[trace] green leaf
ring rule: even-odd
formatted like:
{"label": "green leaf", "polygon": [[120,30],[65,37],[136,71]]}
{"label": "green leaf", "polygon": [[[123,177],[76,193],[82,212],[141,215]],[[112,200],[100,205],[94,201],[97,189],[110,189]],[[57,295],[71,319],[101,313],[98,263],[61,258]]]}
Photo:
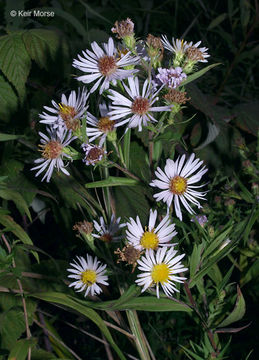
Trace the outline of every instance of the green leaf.
{"label": "green leaf", "polygon": [[129,130],[125,133],[123,140],[123,153],[124,159],[126,166],[127,170],[129,168],[130,160],[130,149],[131,141],[130,143],[131,137],[131,129],[127,129]]}
{"label": "green leaf", "polygon": [[[33,243],[30,238],[27,234],[22,228],[22,227],[13,220],[13,218],[8,215],[0,214],[0,224],[1,224],[6,227],[5,230],[5,231],[9,231],[13,233],[19,239],[25,244],[29,245],[33,245]],[[34,251],[32,251],[32,252],[35,257],[38,262],[39,260],[38,254]]]}
{"label": "green leaf", "polygon": [[193,150],[198,150],[202,149],[215,140],[218,135],[219,135],[220,131],[219,127],[215,124],[210,122],[208,122],[208,133],[206,139],[197,147]]}
{"label": "green leaf", "polygon": [[254,101],[254,102],[245,103],[236,105],[234,108],[234,112],[236,116],[236,118],[235,123],[236,123],[238,127],[247,132],[256,136],[259,128],[258,122],[259,104],[259,102]]}
{"label": "green leaf", "polygon": [[98,188],[120,186],[134,186],[140,183],[136,180],[127,178],[120,177],[116,177],[110,176],[106,179],[102,180],[86,184],[85,185],[86,188]]}
{"label": "green leaf", "polygon": [[24,137],[24,135],[18,135],[8,134],[0,133],[0,142],[3,141],[8,141],[18,139]]}
{"label": "green leaf", "polygon": [[192,82],[205,74],[206,72],[219,65],[221,65],[221,63],[214,63],[216,64],[209,65],[206,67],[196,72],[195,73],[188,76],[187,79],[182,82],[181,83],[180,85],[181,87],[184,86],[189,83]]}
{"label": "green leaf", "polygon": [[51,30],[43,29],[33,29],[24,32],[22,37],[27,51],[32,60],[33,60],[42,68],[46,69],[49,61],[49,55],[53,61],[56,59],[57,52],[61,47],[63,51],[67,51],[64,40],[62,42],[60,34],[55,31]]}
{"label": "green leaf", "polygon": [[17,109],[18,103],[18,99],[13,89],[9,83],[0,75],[0,104],[1,102],[0,111],[0,118],[5,121],[9,119],[10,115]]}
{"label": "green leaf", "polygon": [[23,198],[21,194],[13,190],[11,190],[7,188],[6,188],[2,190],[0,188],[0,197],[6,200],[12,200],[16,205],[18,209],[22,216],[23,216],[25,212],[26,214],[31,222],[32,221],[30,212],[25,200]]}
{"label": "green leaf", "polygon": [[28,340],[29,339],[18,340],[17,342],[11,351],[9,355],[8,360],[25,360],[27,356],[29,348],[36,346],[36,340],[32,339]]}
{"label": "green leaf", "polygon": [[214,19],[212,20],[207,29],[207,30],[211,30],[215,27],[216,27],[220,24],[227,18],[227,14],[225,13],[223,13],[221,14]]}
{"label": "green leaf", "polygon": [[1,347],[6,348],[10,350],[14,347],[17,340],[22,334],[25,330],[25,327],[24,314],[22,310],[18,310],[10,309],[0,314],[0,325],[1,343]]}
{"label": "green leaf", "polygon": [[65,11],[60,8],[54,7],[41,7],[40,11],[54,11],[55,15],[55,17],[57,16],[63,19],[69,23],[73,26],[77,33],[83,37],[84,41],[87,39],[87,32],[85,27],[78,21],[76,17],[72,15],[72,14]]}
{"label": "green leaf", "polygon": [[25,95],[25,84],[30,71],[31,62],[28,54],[24,45],[22,38],[23,31],[13,33],[0,37],[0,68],[4,74],[11,83],[16,89],[21,99],[23,99]]}
{"label": "green leaf", "polygon": [[131,143],[130,152],[130,170],[135,174],[141,179],[145,180],[146,182],[150,182],[151,180],[150,168],[148,162],[148,158],[147,153],[142,146],[140,146],[137,142],[133,142]]}
{"label": "green leaf", "polygon": [[245,301],[241,291],[238,285],[237,286],[237,298],[235,306],[232,312],[228,315],[226,319],[217,326],[221,328],[227,326],[243,318],[243,317],[245,313],[246,309]]}
{"label": "green leaf", "polygon": [[100,316],[94,310],[82,305],[76,301],[73,297],[70,297],[64,294],[55,292],[47,292],[49,293],[44,293],[32,294],[33,297],[49,302],[60,304],[66,306],[71,309],[75,310],[88,318],[96,324],[116,352],[120,359],[127,360],[123,354],[119,348],[114,341],[111,335],[109,330]]}

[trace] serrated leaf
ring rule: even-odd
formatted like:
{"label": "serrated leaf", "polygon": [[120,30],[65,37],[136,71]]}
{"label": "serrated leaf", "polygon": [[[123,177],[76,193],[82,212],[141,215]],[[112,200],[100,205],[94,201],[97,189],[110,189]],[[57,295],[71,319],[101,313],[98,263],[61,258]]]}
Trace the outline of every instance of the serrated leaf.
{"label": "serrated leaf", "polygon": [[246,309],[245,301],[241,291],[238,285],[237,286],[237,297],[235,306],[232,312],[228,315],[226,319],[217,326],[221,328],[227,326],[243,318],[243,317],[245,313]]}
{"label": "serrated leaf", "polygon": [[64,42],[61,42],[61,36],[56,32],[51,30],[43,29],[33,29],[24,32],[22,38],[28,53],[32,60],[33,60],[42,68],[48,69],[47,68],[49,56],[54,60],[58,50],[62,45],[64,51]]}
{"label": "serrated leaf", "polygon": [[30,296],[49,302],[60,304],[66,306],[71,309],[75,310],[88,318],[96,324],[116,352],[120,359],[126,360],[123,354],[119,348],[114,341],[111,335],[109,330],[104,322],[100,316],[94,310],[82,305],[76,301],[73,297],[66,295],[62,293],[52,292],[44,293],[33,294]]}
{"label": "serrated leaf", "polygon": [[16,89],[21,99],[23,99],[25,94],[25,84],[30,71],[31,62],[28,54],[24,45],[22,38],[23,31],[13,33],[0,37],[0,68],[4,74],[11,83]]}
{"label": "serrated leaf", "polygon": [[85,185],[86,188],[98,188],[120,186],[134,186],[140,183],[136,180],[127,178],[120,177],[116,177],[110,176],[106,179],[102,180],[86,184]]}
{"label": "serrated leaf", "polygon": [[18,103],[18,99],[14,91],[9,83],[0,75],[0,104],[1,102],[0,111],[0,117],[3,121],[7,121],[12,113],[17,109]]}
{"label": "serrated leaf", "polygon": [[25,360],[27,356],[29,349],[35,346],[36,346],[36,340],[34,339],[23,339],[18,341],[17,341],[13,348],[12,349],[9,355],[8,360]]}

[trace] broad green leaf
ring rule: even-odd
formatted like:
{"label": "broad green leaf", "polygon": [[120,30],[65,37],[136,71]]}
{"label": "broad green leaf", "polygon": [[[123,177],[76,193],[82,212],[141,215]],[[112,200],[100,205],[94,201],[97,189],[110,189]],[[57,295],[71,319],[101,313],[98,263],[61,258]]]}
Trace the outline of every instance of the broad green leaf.
{"label": "broad green leaf", "polygon": [[49,55],[53,61],[56,59],[57,52],[61,47],[63,51],[67,51],[65,44],[60,35],[56,31],[44,29],[33,29],[24,32],[22,37],[27,51],[32,60],[33,60],[42,68],[46,69],[49,61]]}
{"label": "broad green leaf", "polygon": [[12,200],[16,205],[22,216],[23,216],[25,212],[26,214],[31,222],[32,221],[30,212],[25,200],[23,198],[21,194],[13,190],[6,188],[2,189],[0,189],[0,198],[2,198],[6,200]]}
{"label": "broad green leaf", "polygon": [[259,130],[258,118],[257,114],[259,113],[259,101],[257,101],[246,103],[236,105],[233,110],[236,116],[235,122],[239,128],[240,128],[245,131],[254,135],[255,136],[257,136],[258,128]]}
{"label": "broad green leaf", "polygon": [[36,348],[38,349],[32,349],[32,360],[59,360],[60,358],[55,357],[55,355],[54,354],[42,349]]}
{"label": "broad green leaf", "polygon": [[23,99],[25,94],[25,83],[29,74],[30,70],[31,63],[30,58],[27,52],[22,39],[23,31],[19,32],[11,33],[10,34],[0,37],[0,68],[4,74],[10,82],[16,89],[20,97]]}
{"label": "broad green leaf", "polygon": [[8,134],[0,133],[0,142],[3,141],[8,141],[18,139],[24,137],[24,135],[18,135]]}
{"label": "broad green leaf", "polygon": [[28,352],[29,348],[34,348],[32,347],[36,346],[36,340],[32,339],[28,340],[29,339],[23,339],[18,341],[17,341],[13,348],[12,349],[9,355],[8,360],[25,360],[27,357]]}
{"label": "broad green leaf", "polygon": [[134,186],[138,184],[139,184],[139,182],[133,179],[126,178],[120,177],[116,177],[110,176],[106,179],[102,180],[86,184],[85,185],[86,188],[98,188],[120,186]]}
{"label": "broad green leaf", "polygon": [[245,313],[246,309],[245,301],[241,291],[238,285],[237,286],[237,297],[235,306],[232,312],[228,315],[226,319],[217,326],[221,328],[227,326],[243,318],[243,317]]}
{"label": "broad green leaf", "polygon": [[12,113],[14,113],[17,108],[18,104],[18,99],[13,89],[9,83],[0,75],[0,104],[1,102],[0,111],[0,117],[3,121],[7,121]]}
{"label": "broad green leaf", "polygon": [[[1,223],[4,227],[5,225],[5,231],[9,231],[13,233],[19,239],[25,244],[29,245],[33,245],[33,243],[30,238],[27,234],[22,228],[22,227],[13,220],[13,218],[8,215],[0,214],[0,225]],[[38,254],[34,251],[32,251],[32,252],[35,257],[38,262],[39,260]]]}
{"label": "broad green leaf", "polygon": [[180,85],[181,87],[186,85],[191,82],[197,79],[202,76],[208,71],[217,66],[221,64],[222,63],[214,63],[216,64],[209,65],[206,67],[198,71],[193,74],[189,75]]}
{"label": "broad green leaf", "polygon": [[203,244],[199,244],[198,246],[195,244],[194,243],[193,250],[193,251],[190,258],[190,278],[192,278],[195,274],[197,271],[198,266],[201,260],[201,254],[204,246]]}
{"label": "broad green leaf", "polygon": [[116,352],[120,359],[127,360],[123,354],[119,348],[114,341],[111,335],[109,330],[100,316],[94,310],[82,305],[73,299],[74,298],[61,293],[53,292],[47,292],[49,293],[44,293],[32,294],[33,297],[49,302],[51,302],[63,305],[80,313],[87,317],[97,325],[110,344]]}
{"label": "broad green leaf", "polygon": [[10,350],[14,347],[17,340],[22,334],[25,330],[25,327],[24,314],[21,307],[19,310],[17,310],[11,309],[4,312],[0,313],[0,325],[1,343],[1,347],[6,348]]}
{"label": "broad green leaf", "polygon": [[133,142],[131,143],[130,152],[130,170],[135,174],[141,179],[145,180],[146,182],[150,182],[151,180],[150,168],[148,162],[148,158],[147,153],[142,146],[140,146],[137,142]]}
{"label": "broad green leaf", "polygon": [[80,300],[76,300],[79,302],[95,309],[104,310],[109,310],[113,311],[118,310],[130,310],[153,311],[181,311],[188,312],[192,311],[189,306],[179,302],[166,298],[161,298],[159,299],[153,296],[147,296],[135,297],[139,294],[132,294],[135,295],[130,298],[122,298],[122,297],[117,300],[101,302],[98,303]]}

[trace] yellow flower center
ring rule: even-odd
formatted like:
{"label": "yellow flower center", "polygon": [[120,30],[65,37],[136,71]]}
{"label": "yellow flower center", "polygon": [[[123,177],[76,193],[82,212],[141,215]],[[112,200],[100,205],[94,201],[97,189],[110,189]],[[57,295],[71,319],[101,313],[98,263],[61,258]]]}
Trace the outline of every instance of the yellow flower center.
{"label": "yellow flower center", "polygon": [[162,264],[158,264],[154,266],[152,272],[151,271],[151,276],[155,284],[159,282],[163,284],[164,283],[168,282],[170,273],[170,270],[167,264],[163,263]]}
{"label": "yellow flower center", "polygon": [[96,281],[96,272],[93,270],[85,270],[85,271],[81,273],[81,281],[85,284],[89,286],[93,285]]}
{"label": "yellow flower center", "polygon": [[43,149],[39,151],[43,152],[42,153],[42,157],[46,159],[53,159],[57,158],[61,155],[63,150],[63,146],[60,142],[52,140],[50,142],[44,145],[39,145],[39,148]]}
{"label": "yellow flower center", "polygon": [[140,240],[140,245],[145,249],[153,249],[153,250],[157,249],[159,242],[158,236],[152,230],[151,232],[147,231],[145,231]]}
{"label": "yellow flower center", "polygon": [[112,131],[114,128],[115,120],[110,120],[110,118],[108,117],[101,117],[98,122],[98,129],[104,133],[106,133]]}
{"label": "yellow flower center", "polygon": [[184,178],[180,176],[175,176],[170,180],[169,189],[173,194],[180,195],[181,195],[186,192],[187,186],[187,180]]}
{"label": "yellow flower center", "polygon": [[75,119],[75,117],[77,114],[77,112],[74,107],[60,103],[59,106],[60,109],[59,114],[61,116],[65,123],[68,130],[71,130],[76,131],[80,126],[80,121],[79,119]]}

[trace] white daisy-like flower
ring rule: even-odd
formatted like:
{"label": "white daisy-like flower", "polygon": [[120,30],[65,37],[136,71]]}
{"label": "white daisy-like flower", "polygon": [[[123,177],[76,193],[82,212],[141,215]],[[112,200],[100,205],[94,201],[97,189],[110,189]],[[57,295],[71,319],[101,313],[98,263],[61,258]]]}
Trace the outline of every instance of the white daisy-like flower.
{"label": "white daisy-like flower", "polygon": [[108,134],[115,130],[116,127],[119,126],[119,122],[117,125],[115,120],[111,120],[109,116],[108,117],[109,108],[105,105],[107,104],[103,103],[99,105],[99,108],[101,117],[97,118],[91,114],[92,113],[87,112],[87,126],[86,131],[89,138],[89,142],[92,142],[99,137],[100,137],[99,146],[102,146]]}
{"label": "white daisy-like flower", "polygon": [[73,90],[67,98],[63,93],[61,97],[61,102],[57,104],[53,99],[52,102],[53,108],[44,105],[44,109],[50,113],[44,112],[38,116],[43,120],[40,120],[41,123],[50,124],[55,128],[63,125],[69,130],[76,131],[80,126],[80,120],[85,113],[88,107],[86,103],[89,95],[84,87],[82,90],[78,89],[78,94]]}
{"label": "white daisy-like flower", "polygon": [[102,291],[101,287],[97,284],[102,284],[108,286],[108,276],[104,274],[106,273],[106,264],[102,264],[98,261],[96,257],[94,258],[90,255],[86,254],[87,258],[77,256],[77,260],[69,264],[73,267],[66,270],[73,273],[67,276],[76,280],[70,284],[69,287],[74,287],[76,292],[80,292],[85,290],[85,297],[90,293],[91,296],[97,295],[101,293]]}
{"label": "white daisy-like flower", "polygon": [[96,230],[97,234],[92,233],[92,236],[105,242],[109,243],[113,241],[117,241],[121,239],[123,237],[121,236],[115,236],[115,234],[119,232],[122,228],[126,226],[126,224],[124,223],[120,223],[121,218],[120,217],[116,219],[114,215],[112,215],[111,218],[110,224],[105,224],[103,217],[100,217],[99,222],[100,220],[99,224],[96,220],[93,221],[94,225],[94,229]]}
{"label": "white daisy-like flower", "polygon": [[153,180],[150,184],[152,186],[164,190],[154,195],[157,201],[163,200],[169,208],[173,201],[177,218],[178,217],[182,221],[182,214],[180,205],[180,201],[190,214],[195,214],[189,203],[193,203],[200,208],[202,207],[197,199],[204,199],[207,192],[200,192],[195,190],[205,185],[192,185],[198,182],[208,169],[204,166],[199,170],[203,163],[199,158],[195,159],[195,154],[191,154],[190,158],[185,162],[186,155],[179,156],[176,161],[169,159],[168,158],[163,172],[159,166],[155,172],[158,179]]}
{"label": "white daisy-like flower", "polygon": [[205,63],[209,61],[205,59],[211,56],[207,53],[208,48],[204,47],[200,47],[199,49],[199,45],[201,44],[201,41],[196,42],[198,43],[193,44],[193,42],[188,43],[188,46],[186,50],[185,49],[185,53],[188,59],[194,62],[201,62]]}
{"label": "white daisy-like flower", "polygon": [[125,70],[124,67],[138,64],[139,59],[131,54],[129,51],[125,54],[119,54],[115,46],[112,38],[109,38],[108,43],[103,43],[103,49],[95,42],[91,43],[91,47],[93,51],[87,50],[82,52],[84,56],[78,55],[79,60],[75,59],[73,61],[73,66],[84,72],[84,75],[77,77],[77,80],[81,81],[84,83],[90,83],[96,81],[90,91],[92,93],[100,86],[99,92],[101,95],[103,91],[108,89],[111,81],[115,86],[118,79],[119,81],[130,76],[134,73],[138,71],[137,69]]}
{"label": "white daisy-like flower", "polygon": [[172,106],[165,106],[153,107],[152,105],[159,99],[158,94],[161,88],[155,92],[151,83],[146,80],[145,81],[142,88],[142,92],[140,92],[140,89],[138,77],[131,77],[128,79],[129,87],[124,84],[123,85],[130,99],[121,94],[114,90],[110,90],[110,95],[107,96],[112,100],[111,110],[108,114],[111,120],[115,120],[122,119],[122,120],[118,122],[118,126],[127,123],[129,128],[133,128],[138,127],[139,131],[143,130],[142,129],[142,125],[146,126],[150,122],[158,122],[152,115],[153,112],[170,111]]}
{"label": "white daisy-like flower", "polygon": [[183,39],[176,39],[172,38],[172,45],[169,41],[166,35],[162,35],[162,43],[165,49],[166,49],[171,52],[176,54],[177,55],[184,55],[184,54],[188,47],[188,42]]}
{"label": "white daisy-like flower", "polygon": [[86,143],[84,143],[80,146],[84,149],[85,155],[82,161],[88,166],[89,165],[94,165],[103,159],[103,156],[108,153],[101,147],[100,146]]}
{"label": "white daisy-like flower", "polygon": [[138,260],[137,259],[138,269],[143,272],[137,276],[139,278],[135,281],[139,286],[143,286],[141,293],[153,286],[157,287],[156,288],[156,294],[159,299],[159,283],[167,296],[171,295],[175,292],[179,292],[175,285],[175,282],[182,283],[187,279],[185,277],[177,276],[174,274],[185,272],[183,271],[189,270],[179,261],[186,255],[184,254],[176,256],[177,251],[172,248],[163,247],[159,249],[156,253],[151,249],[146,251],[146,254]]}
{"label": "white daisy-like flower", "polygon": [[157,210],[153,211],[151,208],[150,213],[148,226],[143,229],[139,218],[137,215],[136,221],[132,218],[130,218],[130,222],[127,223],[127,228],[126,232],[128,243],[134,247],[139,250],[144,250],[151,249],[155,250],[162,246],[172,246],[176,244],[170,244],[169,241],[178,234],[175,230],[175,225],[171,223],[168,215],[166,215],[162,221],[155,227],[156,222],[157,218]]}
{"label": "white daisy-like flower", "polygon": [[62,158],[72,159],[69,155],[64,152],[65,147],[69,145],[76,137],[72,135],[72,130],[69,131],[62,127],[55,129],[51,128],[47,128],[48,136],[39,131],[39,135],[41,136],[40,142],[42,143],[39,146],[42,157],[35,160],[35,164],[40,164],[30,170],[38,170],[36,177],[46,170],[46,172],[42,179],[43,182],[46,179],[47,182],[49,182],[55,168],[59,171],[61,170],[65,175],[70,175],[66,168]]}

